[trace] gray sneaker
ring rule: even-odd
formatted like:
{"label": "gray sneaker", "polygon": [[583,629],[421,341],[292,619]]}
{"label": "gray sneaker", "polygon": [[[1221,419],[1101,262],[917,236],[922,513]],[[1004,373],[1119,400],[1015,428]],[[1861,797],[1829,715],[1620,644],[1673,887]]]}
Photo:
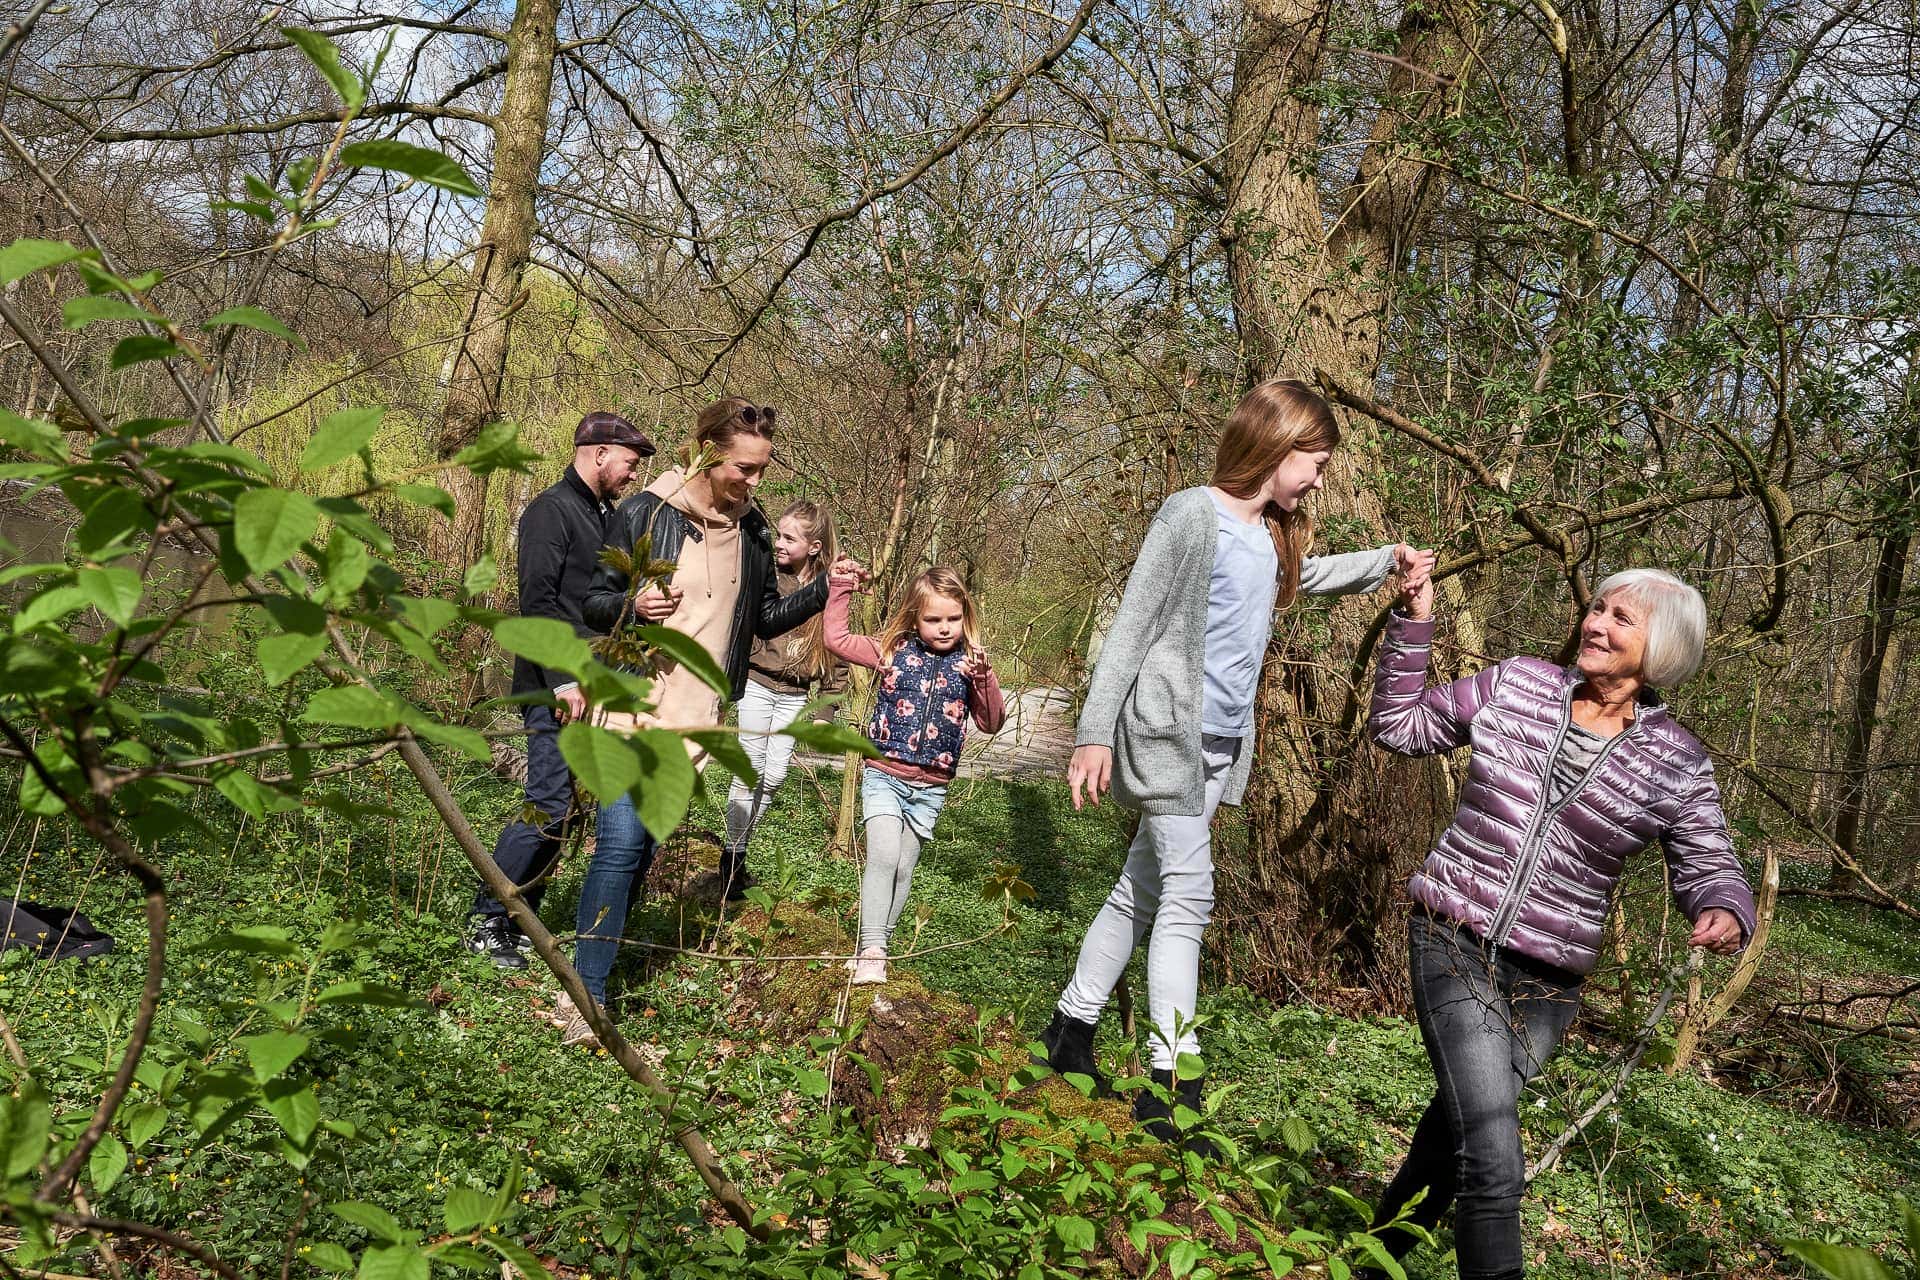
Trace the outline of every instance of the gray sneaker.
{"label": "gray sneaker", "polygon": [[525,970],[528,966],[528,962],[515,941],[515,936],[508,921],[504,917],[478,915],[470,917],[463,941],[468,951],[489,957],[496,968],[504,970]]}

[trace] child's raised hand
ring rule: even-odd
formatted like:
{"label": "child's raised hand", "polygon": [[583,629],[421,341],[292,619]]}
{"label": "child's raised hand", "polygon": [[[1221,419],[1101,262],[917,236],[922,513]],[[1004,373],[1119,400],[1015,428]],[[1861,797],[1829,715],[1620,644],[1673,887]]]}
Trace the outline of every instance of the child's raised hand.
{"label": "child's raised hand", "polygon": [[1403,589],[1416,588],[1431,574],[1437,563],[1437,552],[1430,549],[1421,549],[1408,544],[1397,544],[1394,549],[1395,568],[1401,579]]}
{"label": "child's raised hand", "polygon": [[977,649],[969,648],[963,657],[960,669],[961,674],[971,680],[980,679],[991,673],[991,667],[984,652]]}

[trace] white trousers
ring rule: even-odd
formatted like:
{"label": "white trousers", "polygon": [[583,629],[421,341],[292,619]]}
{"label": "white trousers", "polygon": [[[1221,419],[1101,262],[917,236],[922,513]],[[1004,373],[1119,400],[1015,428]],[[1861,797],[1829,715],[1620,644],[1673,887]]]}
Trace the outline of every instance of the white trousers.
{"label": "white trousers", "polygon": [[775,732],[792,724],[808,701],[805,693],[781,693],[749,679],[737,707],[742,746],[759,775],[758,785],[750,789],[741,778],[734,777],[727,796],[727,853],[737,857],[742,855],[767,804],[784,780],[796,745],[793,738]]}
{"label": "white trousers", "polygon": [[1202,938],[1215,900],[1210,825],[1244,740],[1208,735],[1201,740],[1206,794],[1201,815],[1142,816],[1118,881],[1085,935],[1073,975],[1057,1005],[1061,1012],[1081,1022],[1096,1023],[1142,937],[1151,930],[1147,965],[1148,1007],[1154,1028],[1151,1038],[1151,1064],[1170,1071],[1178,1053],[1199,1053],[1199,1040],[1189,1025],[1195,1013]]}

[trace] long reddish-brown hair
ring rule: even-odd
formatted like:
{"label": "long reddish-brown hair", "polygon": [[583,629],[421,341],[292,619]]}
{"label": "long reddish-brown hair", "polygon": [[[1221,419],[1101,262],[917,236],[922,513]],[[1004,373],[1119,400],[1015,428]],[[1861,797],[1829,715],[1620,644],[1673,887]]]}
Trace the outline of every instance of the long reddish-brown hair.
{"label": "long reddish-brown hair", "polygon": [[[1339,445],[1340,428],[1329,403],[1306,383],[1292,379],[1274,379],[1256,385],[1236,404],[1222,435],[1210,484],[1231,495],[1246,499],[1258,493],[1278,465],[1293,451],[1330,451]],[[1288,512],[1269,502],[1262,512],[1279,559],[1276,607],[1287,608],[1297,596],[1300,566],[1312,539],[1313,522],[1304,506]]]}

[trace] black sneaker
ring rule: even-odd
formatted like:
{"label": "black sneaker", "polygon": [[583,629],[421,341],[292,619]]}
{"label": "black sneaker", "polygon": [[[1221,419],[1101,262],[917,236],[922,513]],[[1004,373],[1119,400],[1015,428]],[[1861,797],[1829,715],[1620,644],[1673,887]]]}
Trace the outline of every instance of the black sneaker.
{"label": "black sneaker", "polygon": [[506,970],[523,970],[529,966],[515,941],[515,935],[507,918],[483,915],[471,917],[463,941],[469,951],[489,957],[496,968]]}

